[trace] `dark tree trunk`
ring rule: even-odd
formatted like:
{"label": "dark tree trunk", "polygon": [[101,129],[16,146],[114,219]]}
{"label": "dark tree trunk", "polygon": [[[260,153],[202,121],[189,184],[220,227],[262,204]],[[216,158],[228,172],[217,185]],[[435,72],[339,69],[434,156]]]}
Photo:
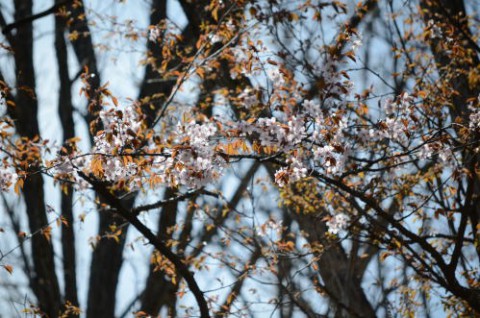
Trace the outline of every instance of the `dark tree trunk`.
{"label": "dark tree trunk", "polygon": [[[123,260],[122,256],[128,227],[125,227],[118,243],[111,239],[101,239],[97,245],[93,252],[90,270],[89,288],[87,304],[87,317],[114,317],[116,305],[116,292],[118,285],[118,279]],[[81,66],[87,69],[89,73],[96,75],[88,78],[89,89],[88,91],[89,101],[87,120],[91,130],[91,141],[95,133],[102,127],[96,119],[101,106],[98,99],[98,91],[101,81],[101,77],[99,73],[93,44],[86,14],[82,0],[68,7],[68,9],[71,13],[71,20],[69,25],[70,32],[77,32],[82,35],[75,40],[71,42],[77,59]],[[120,225],[124,220],[116,217],[109,211],[103,211],[99,213],[99,226],[98,235],[102,236],[109,231],[110,225],[115,224]],[[133,206],[133,200],[124,203]]]}
{"label": "dark tree trunk", "polygon": [[[116,304],[116,292],[118,284],[119,271],[123,262],[123,250],[125,243],[126,233],[125,229],[120,236],[118,242],[111,238],[102,238],[97,244],[93,252],[90,270],[87,317],[114,317]],[[113,211],[100,211],[100,216],[99,235],[104,235],[112,224],[120,225],[124,223],[123,219],[119,217],[112,217]],[[129,203],[133,206],[133,201]]]}
{"label": "dark tree trunk", "polygon": [[[73,209],[73,188],[66,183],[61,194],[61,212],[66,224],[62,224],[62,240],[64,287],[65,301],[74,306],[79,306],[77,291],[76,254]],[[60,16],[55,16],[55,45],[59,77],[60,83],[58,105],[58,110],[63,132],[63,139],[64,144],[68,139],[75,137],[75,133],[73,117],[73,110],[71,88],[71,82],[69,75],[67,48],[65,37],[66,26],[65,19]]]}
{"label": "dark tree trunk", "polygon": [[[19,25],[15,35],[12,37],[16,69],[16,84],[17,90],[15,116],[17,128],[20,135],[31,139],[39,135],[39,129],[37,117],[38,104],[35,94],[35,74],[33,60],[33,33],[32,22]],[[55,269],[53,247],[49,239],[44,235],[33,235],[31,239],[34,276],[32,288],[37,298],[40,309],[50,317],[58,317],[62,301]],[[44,200],[43,179],[41,174],[35,173],[26,178],[23,190],[30,230],[32,233],[46,227],[48,223]],[[19,20],[32,14],[32,8],[33,4],[31,0],[17,0],[15,4],[15,19]],[[36,167],[31,167],[33,172]]]}

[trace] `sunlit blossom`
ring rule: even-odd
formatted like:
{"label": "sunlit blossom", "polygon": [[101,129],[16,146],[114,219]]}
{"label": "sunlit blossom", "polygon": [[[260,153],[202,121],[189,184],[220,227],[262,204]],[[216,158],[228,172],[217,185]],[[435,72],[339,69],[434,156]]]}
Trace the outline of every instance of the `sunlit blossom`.
{"label": "sunlit blossom", "polygon": [[332,234],[338,234],[341,230],[345,230],[348,226],[348,221],[349,223],[350,219],[346,214],[342,213],[340,213],[333,215],[326,223],[326,224],[328,228],[328,232]]}

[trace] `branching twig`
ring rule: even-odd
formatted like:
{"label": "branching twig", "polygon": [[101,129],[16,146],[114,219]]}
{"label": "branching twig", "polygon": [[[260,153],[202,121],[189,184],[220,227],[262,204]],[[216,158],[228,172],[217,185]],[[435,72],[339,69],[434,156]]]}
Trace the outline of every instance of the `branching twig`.
{"label": "branching twig", "polygon": [[125,208],[117,198],[107,189],[103,183],[87,175],[80,171],[78,171],[79,176],[91,184],[96,192],[101,196],[102,196],[106,203],[113,207],[117,213],[128,221],[133,226],[162,254],[174,265],[180,275],[185,279],[197,302],[200,309],[201,317],[207,318],[210,317],[208,305],[194,277],[192,272],[190,272],[188,266],[184,264],[180,258],[167,247],[165,243],[161,240],[147,227],[140,221],[132,211]]}
{"label": "branching twig", "polygon": [[55,4],[51,7],[48,9],[38,13],[26,17],[18,20],[6,25],[2,28],[2,32],[4,35],[8,35],[12,30],[17,28],[23,24],[29,23],[46,16],[54,13],[58,10],[57,9],[66,4],[70,2],[72,2],[72,0],[64,0]]}

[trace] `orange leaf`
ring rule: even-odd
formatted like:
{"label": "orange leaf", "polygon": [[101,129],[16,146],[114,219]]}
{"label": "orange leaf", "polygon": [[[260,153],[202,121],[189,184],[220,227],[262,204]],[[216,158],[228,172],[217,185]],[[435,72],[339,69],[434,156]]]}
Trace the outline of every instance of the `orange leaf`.
{"label": "orange leaf", "polygon": [[385,261],[385,260],[387,257],[392,255],[392,253],[390,252],[383,252],[382,254],[381,252],[380,259],[382,262]]}
{"label": "orange leaf", "polygon": [[51,232],[52,228],[49,226],[47,226],[47,227],[41,230],[41,234],[50,242],[51,238]]}
{"label": "orange leaf", "polygon": [[218,21],[218,7],[215,7],[212,11],[212,16],[215,21]]}
{"label": "orange leaf", "polygon": [[14,273],[13,272],[13,267],[10,265],[3,265],[4,269],[10,274]]}
{"label": "orange leaf", "polygon": [[116,107],[117,105],[118,107],[118,99],[116,97],[112,96],[111,97],[112,101]]}
{"label": "orange leaf", "polygon": [[14,190],[17,195],[21,194],[20,193],[20,189],[22,189],[24,184],[24,180],[21,178],[19,178],[16,183],[14,187]]}
{"label": "orange leaf", "polygon": [[427,97],[427,92],[422,90],[423,91],[418,91],[417,94],[418,96],[424,99]]}

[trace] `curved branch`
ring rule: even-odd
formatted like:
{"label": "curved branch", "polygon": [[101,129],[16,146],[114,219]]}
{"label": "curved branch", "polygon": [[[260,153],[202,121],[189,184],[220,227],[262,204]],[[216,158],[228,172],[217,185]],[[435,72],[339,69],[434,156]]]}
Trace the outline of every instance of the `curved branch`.
{"label": "curved branch", "polygon": [[7,36],[13,29],[15,29],[24,24],[29,23],[53,13],[55,13],[57,9],[71,1],[73,0],[65,0],[57,3],[52,6],[48,9],[36,14],[30,15],[24,18],[19,19],[13,22],[2,27],[2,33]]}
{"label": "curved branch", "polygon": [[172,262],[177,270],[187,283],[195,298],[200,309],[201,317],[206,318],[210,317],[208,305],[194,277],[192,272],[190,272],[188,266],[184,264],[180,258],[168,248],[162,240],[161,240],[147,227],[129,210],[122,205],[120,201],[115,198],[115,196],[110,193],[103,183],[88,176],[79,170],[78,175],[92,185],[94,189],[109,205],[115,209],[116,213],[123,217],[125,219],[133,226],[162,254],[171,262]]}

